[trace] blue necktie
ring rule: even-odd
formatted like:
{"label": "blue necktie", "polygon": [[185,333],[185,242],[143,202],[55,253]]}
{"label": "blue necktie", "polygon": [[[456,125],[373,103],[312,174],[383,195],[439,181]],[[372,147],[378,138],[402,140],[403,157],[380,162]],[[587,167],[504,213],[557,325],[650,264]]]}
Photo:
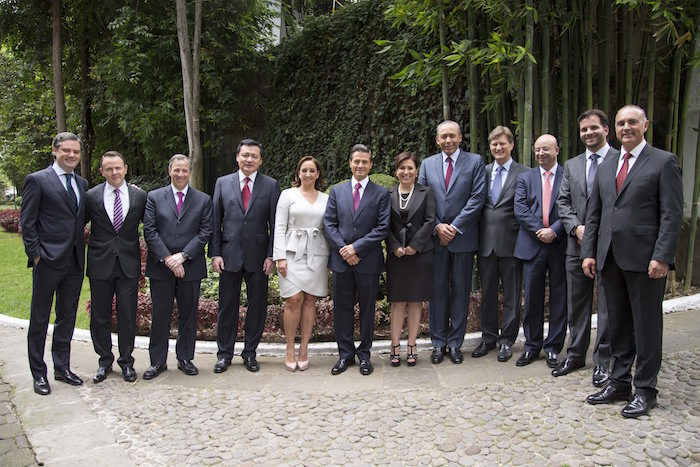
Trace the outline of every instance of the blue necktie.
{"label": "blue necktie", "polygon": [[502,190],[502,173],[504,169],[502,165],[498,165],[490,194],[490,197],[492,204],[496,204],[501,194]]}
{"label": "blue necktie", "polygon": [[587,194],[590,196],[595,178],[597,170],[598,164],[598,159],[600,156],[596,154],[592,154],[590,157],[590,165],[587,177]]}

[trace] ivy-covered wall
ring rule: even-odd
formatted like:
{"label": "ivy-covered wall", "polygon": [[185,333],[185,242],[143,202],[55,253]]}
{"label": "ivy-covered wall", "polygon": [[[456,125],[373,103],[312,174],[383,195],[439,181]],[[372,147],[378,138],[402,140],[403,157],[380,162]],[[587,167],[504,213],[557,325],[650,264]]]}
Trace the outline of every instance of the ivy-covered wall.
{"label": "ivy-covered wall", "polygon": [[[327,181],[333,183],[350,177],[348,164],[349,150],[356,143],[368,144],[374,153],[373,173],[393,174],[393,158],[404,149],[414,151],[422,158],[436,152],[435,127],[443,119],[439,87],[424,88],[412,95],[408,88],[400,87],[388,77],[404,66],[399,59],[376,53],[380,50],[373,40],[392,38],[400,34],[384,19],[385,1],[349,3],[334,14],[311,18],[305,22],[303,31],[288,38],[278,46],[272,72],[269,100],[266,104],[266,129],[261,136],[265,149],[264,171],[279,180],[283,187],[289,186],[298,159],[305,155],[313,155],[321,160]],[[464,126],[465,107],[464,90],[460,83],[452,83],[451,89],[459,89],[452,97],[453,118]]]}

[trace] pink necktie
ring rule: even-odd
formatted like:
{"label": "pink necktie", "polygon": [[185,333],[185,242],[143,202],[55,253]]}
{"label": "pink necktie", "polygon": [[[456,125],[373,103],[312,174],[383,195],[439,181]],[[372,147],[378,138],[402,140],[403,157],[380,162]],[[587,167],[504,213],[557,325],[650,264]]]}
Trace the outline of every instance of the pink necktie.
{"label": "pink necktie", "polygon": [[618,195],[622,187],[625,179],[627,175],[629,167],[629,158],[632,157],[630,153],[625,153],[624,157],[623,155],[624,160],[620,170],[616,178],[616,183],[617,191]]}
{"label": "pink necktie", "polygon": [[550,226],[549,219],[549,213],[551,202],[552,186],[551,188],[550,179],[551,174],[548,170],[544,172],[545,177],[545,181],[543,185],[543,201],[542,205],[543,225],[546,228]]}
{"label": "pink necktie", "polygon": [[244,186],[242,190],[242,198],[243,202],[244,210],[247,210],[251,194],[250,189],[248,185],[249,180],[250,181],[249,177],[245,177],[244,182]]}
{"label": "pink necktie", "polygon": [[446,159],[448,166],[446,170],[445,179],[445,189],[448,190],[450,181],[453,170],[453,166],[451,157],[448,156]]}
{"label": "pink necktie", "polygon": [[113,224],[114,230],[118,233],[123,223],[123,210],[122,203],[120,197],[120,193],[118,189],[114,189],[115,198],[114,202],[113,217]]}
{"label": "pink necktie", "polygon": [[178,216],[181,214],[183,204],[183,200],[184,194],[181,192],[177,192],[178,198],[177,208]]}
{"label": "pink necktie", "polygon": [[360,202],[360,195],[359,191],[362,185],[358,182],[355,186],[353,193],[354,212],[355,211],[356,213]]}

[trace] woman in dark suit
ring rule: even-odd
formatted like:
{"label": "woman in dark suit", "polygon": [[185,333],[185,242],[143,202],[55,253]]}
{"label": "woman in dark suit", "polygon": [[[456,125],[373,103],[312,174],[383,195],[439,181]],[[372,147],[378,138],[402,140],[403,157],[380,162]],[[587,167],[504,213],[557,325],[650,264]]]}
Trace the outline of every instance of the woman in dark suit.
{"label": "woman in dark suit", "polygon": [[387,258],[387,297],[391,304],[391,334],[392,348],[390,360],[392,366],[400,366],[400,339],[405,317],[408,316],[408,345],[406,363],[410,366],[414,366],[417,360],[416,341],[422,310],[422,301],[429,301],[432,291],[433,263],[433,243],[432,234],[435,223],[435,201],[431,188],[416,183],[419,161],[416,155],[410,152],[402,152],[395,158],[395,175],[400,183],[390,190],[391,209],[390,232],[386,240]]}

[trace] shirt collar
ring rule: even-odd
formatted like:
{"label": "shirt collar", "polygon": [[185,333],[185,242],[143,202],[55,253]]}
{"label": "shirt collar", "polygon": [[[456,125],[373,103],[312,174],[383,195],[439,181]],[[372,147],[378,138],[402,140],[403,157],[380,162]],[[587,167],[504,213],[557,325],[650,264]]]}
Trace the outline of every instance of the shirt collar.
{"label": "shirt collar", "polygon": [[364,190],[366,187],[369,181],[369,176],[365,177],[364,179],[360,181],[356,180],[354,176],[351,177],[351,182],[353,189],[359,181],[360,184],[362,189]]}
{"label": "shirt collar", "polygon": [[182,190],[178,190],[171,182],[171,188],[174,195],[175,196],[177,196],[178,191],[180,191],[183,193],[183,197],[186,197],[189,187],[189,184],[185,186]]}
{"label": "shirt collar", "polygon": [[[558,163],[555,162],[554,166],[549,170],[550,173],[554,175],[555,175],[558,168]],[[539,166],[541,178],[543,175],[544,177],[545,169],[540,166],[540,168]]]}
{"label": "shirt collar", "polygon": [[[243,182],[246,177],[246,175],[240,170],[238,171],[239,177],[239,183],[243,183]],[[250,180],[251,182],[255,183],[255,180],[257,176],[257,171],[256,171],[251,174],[252,175],[247,176]]]}
{"label": "shirt collar", "polygon": [[[453,164],[455,163],[457,159],[460,154],[461,150],[460,148],[457,148],[454,153],[449,156],[452,160]],[[448,156],[444,151],[441,152],[443,164],[446,163],[446,160]]]}
{"label": "shirt collar", "polygon": [[105,182],[105,190],[111,192],[112,192],[116,189],[119,190],[120,194],[125,194],[127,191],[127,185],[125,180],[120,187],[116,187],[112,186],[109,182]]}
{"label": "shirt collar", "polygon": [[496,162],[495,163],[494,170],[495,170],[500,166],[507,172],[509,171],[511,166],[512,166],[513,160],[511,156],[502,166]]}
{"label": "shirt collar", "polygon": [[74,172],[66,172],[55,160],[52,166],[53,170],[56,172],[59,177],[61,176],[69,173],[74,175]]}
{"label": "shirt collar", "polygon": [[610,148],[610,145],[606,142],[604,146],[596,152],[595,153],[590,150],[591,149],[586,148],[586,159],[588,160],[592,154],[596,154],[602,158],[604,159],[608,152]]}
{"label": "shirt collar", "polygon": [[636,158],[638,158],[647,143],[645,139],[643,139],[642,142],[630,151],[627,151],[623,148],[621,148],[621,155],[623,155],[628,152],[633,156]]}

